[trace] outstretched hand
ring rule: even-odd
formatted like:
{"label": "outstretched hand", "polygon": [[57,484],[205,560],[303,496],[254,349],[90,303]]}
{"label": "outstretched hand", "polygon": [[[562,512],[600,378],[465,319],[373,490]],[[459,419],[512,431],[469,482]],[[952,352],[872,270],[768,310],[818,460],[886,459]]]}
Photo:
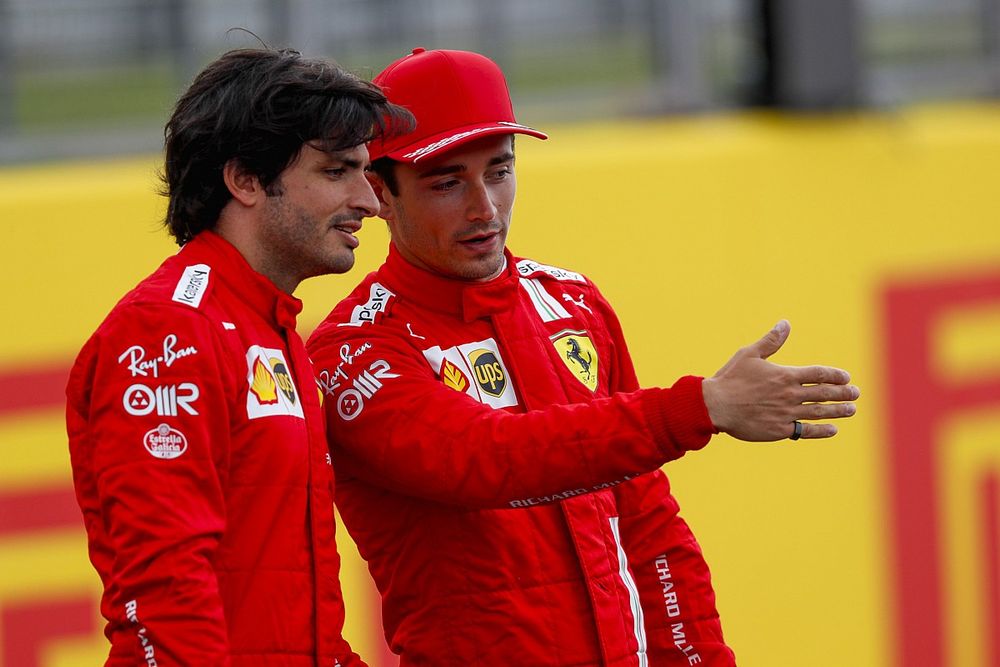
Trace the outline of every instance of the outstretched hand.
{"label": "outstretched hand", "polygon": [[[796,420],[825,420],[852,416],[856,409],[854,401],[861,394],[857,387],[849,384],[850,376],[845,370],[827,366],[790,367],[775,364],[766,360],[781,348],[789,336],[790,324],[782,319],[768,333],[755,343],[740,349],[713,377],[703,380],[703,395],[711,420],[717,429],[744,441],[772,441],[789,438],[793,433]],[[828,423],[802,423],[801,438],[829,438],[837,433],[836,426]]]}

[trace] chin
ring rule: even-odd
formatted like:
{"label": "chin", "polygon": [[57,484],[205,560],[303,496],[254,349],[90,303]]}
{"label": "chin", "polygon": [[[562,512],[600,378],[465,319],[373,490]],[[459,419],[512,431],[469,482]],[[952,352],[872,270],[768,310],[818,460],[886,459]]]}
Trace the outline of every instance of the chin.
{"label": "chin", "polygon": [[498,275],[503,265],[502,258],[494,261],[485,261],[464,267],[464,278],[472,280],[485,280],[490,279]]}
{"label": "chin", "polygon": [[331,258],[326,264],[326,274],[342,274],[348,272],[355,264],[356,260],[353,252],[341,254]]}

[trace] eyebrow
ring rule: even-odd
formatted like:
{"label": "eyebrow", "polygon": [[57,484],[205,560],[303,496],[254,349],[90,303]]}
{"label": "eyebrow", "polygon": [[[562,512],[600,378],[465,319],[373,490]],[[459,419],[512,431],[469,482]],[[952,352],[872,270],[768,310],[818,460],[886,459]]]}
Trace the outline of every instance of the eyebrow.
{"label": "eyebrow", "polygon": [[345,166],[351,169],[362,169],[363,165],[362,161],[355,159],[340,158],[337,160]]}
{"label": "eyebrow", "polygon": [[325,164],[338,163],[347,168],[352,169],[361,169],[364,165],[362,161],[357,159],[345,157],[343,153],[339,151],[326,153],[326,158],[324,161]]}
{"label": "eyebrow", "polygon": [[[467,170],[467,166],[463,164],[447,164],[441,166],[429,169],[418,174],[418,178],[422,179],[463,172]],[[514,156],[513,152],[508,151],[496,156],[489,161],[488,166],[494,166],[514,160]]]}

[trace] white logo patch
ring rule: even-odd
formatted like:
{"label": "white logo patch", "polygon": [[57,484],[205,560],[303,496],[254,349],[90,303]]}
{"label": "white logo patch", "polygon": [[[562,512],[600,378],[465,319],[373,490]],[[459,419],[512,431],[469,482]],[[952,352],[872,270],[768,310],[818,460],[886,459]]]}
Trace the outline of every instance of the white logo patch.
{"label": "white logo patch", "polygon": [[248,372],[247,413],[250,419],[281,415],[293,416],[304,419],[304,414],[289,367],[282,350],[262,347],[255,345],[249,348],[246,354]]}
{"label": "white logo patch", "polygon": [[176,348],[178,337],[174,334],[169,334],[164,339],[162,345],[162,354],[155,357],[148,357],[148,353],[142,346],[134,345],[125,350],[118,358],[119,365],[128,359],[128,369],[133,377],[140,376],[147,377],[151,371],[153,378],[158,377],[160,363],[169,368],[178,359],[196,354],[198,351],[193,345],[180,348]]}
{"label": "white logo patch", "polygon": [[133,384],[126,389],[123,395],[123,406],[128,413],[135,416],[142,416],[150,414],[155,410],[156,414],[162,416],[178,416],[178,408],[193,416],[199,414],[192,404],[197,400],[200,394],[199,386],[189,382],[185,382],[178,385],[165,385],[156,387],[155,390],[143,384]]}
{"label": "white logo patch", "polygon": [[161,459],[175,459],[182,455],[188,448],[187,440],[183,433],[165,424],[160,424],[159,426],[149,431],[144,435],[143,444],[147,451],[155,457]]}
{"label": "white logo patch", "polygon": [[361,326],[365,324],[373,323],[377,314],[385,311],[390,299],[396,295],[378,282],[374,282],[370,288],[370,296],[368,301],[364,304],[357,306],[353,309],[351,319],[347,322],[338,323],[338,326]]}
{"label": "white logo patch", "polygon": [[197,264],[186,267],[176,287],[172,297],[173,301],[183,303],[193,307],[198,308],[207,289],[210,270],[210,266],[203,264]]}
{"label": "white logo patch", "polygon": [[469,378],[473,379],[462,391],[478,401],[496,408],[500,408],[517,405],[518,402],[510,376],[500,354],[497,344],[492,337],[485,340],[460,345],[443,350],[438,346],[423,350],[423,355],[434,372],[440,375],[446,360],[458,368]]}
{"label": "white logo patch", "polygon": [[516,264],[520,277],[527,277],[537,273],[543,273],[561,281],[570,281],[586,283],[586,279],[581,274],[556,267],[543,264],[527,259],[523,259]]}

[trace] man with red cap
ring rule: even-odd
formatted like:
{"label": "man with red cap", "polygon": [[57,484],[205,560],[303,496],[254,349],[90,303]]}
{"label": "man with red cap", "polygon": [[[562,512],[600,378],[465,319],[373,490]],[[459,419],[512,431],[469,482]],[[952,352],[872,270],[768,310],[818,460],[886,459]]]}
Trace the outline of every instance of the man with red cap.
{"label": "man with red cap", "polygon": [[741,349],[713,378],[683,377],[670,388],[640,389],[617,318],[594,284],[579,273],[514,256],[505,248],[515,191],[513,134],[546,135],[516,122],[503,73],[490,59],[470,52],[417,50],[387,67],[375,80],[389,100],[412,111],[418,123],[413,133],[370,144],[374,188],[392,237],[387,260],[336,307],[307,343],[325,399],[340,511],[382,594],[385,633],[405,665],[633,666],[734,665],[733,653],[724,642],[707,566],[659,467],[705,444],[719,430],[748,441],[831,437],[837,430],[832,424],[800,422],[851,416],[858,393],[846,372],[828,366],[782,367],[766,361],[786,340],[790,327],[783,321],[756,343]]}

